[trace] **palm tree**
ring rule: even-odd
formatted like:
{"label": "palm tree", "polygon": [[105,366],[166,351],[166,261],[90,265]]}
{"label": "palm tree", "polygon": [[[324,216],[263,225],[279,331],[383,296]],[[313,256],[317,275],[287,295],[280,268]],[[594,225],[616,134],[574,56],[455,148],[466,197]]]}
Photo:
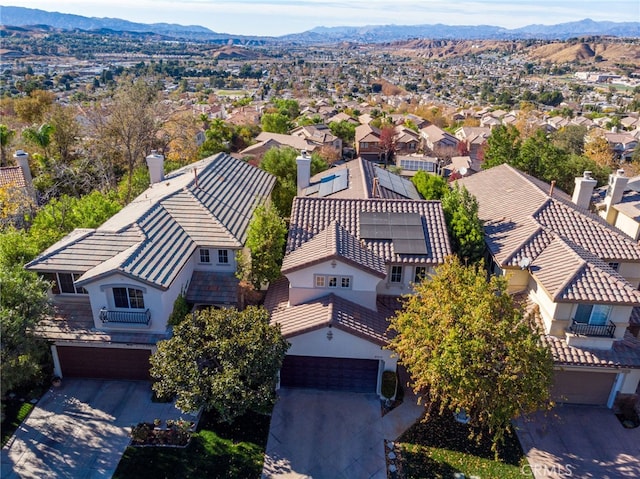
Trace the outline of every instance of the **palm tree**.
{"label": "palm tree", "polygon": [[49,158],[49,153],[48,148],[51,142],[52,135],[54,128],[51,124],[43,123],[40,127],[36,128],[34,127],[26,128],[22,133],[24,140],[39,148],[43,151],[45,158]]}

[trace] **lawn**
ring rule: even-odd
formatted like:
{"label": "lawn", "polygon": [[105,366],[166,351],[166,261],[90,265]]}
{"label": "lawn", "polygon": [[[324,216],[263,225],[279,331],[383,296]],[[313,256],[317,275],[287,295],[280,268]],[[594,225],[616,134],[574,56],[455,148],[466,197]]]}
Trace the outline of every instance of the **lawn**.
{"label": "lawn", "polygon": [[190,444],[185,448],[146,447],[142,448],[129,447],[125,452],[114,475],[114,479],[135,477],[157,479],[172,478],[260,478],[269,428],[270,416],[251,413],[240,418],[230,425],[216,423],[213,416],[205,413],[199,423],[197,432],[193,436]]}
{"label": "lawn", "polygon": [[401,466],[403,479],[441,478],[452,479],[456,472],[464,473],[466,477],[476,476],[482,479],[522,479],[522,466],[527,464],[517,437],[513,434],[508,436],[503,447],[499,449],[500,460],[495,460],[488,434],[484,434],[482,440],[478,443],[474,440],[469,440],[470,426],[461,424],[455,421],[452,415],[446,414],[442,416],[433,414],[428,421],[415,424],[399,438],[398,443],[401,453]]}
{"label": "lawn", "polygon": [[2,447],[6,444],[20,425],[34,408],[35,404],[29,402],[34,399],[39,399],[45,393],[47,389],[44,384],[36,383],[27,386],[12,393],[2,400],[2,407],[3,419],[0,425]]}

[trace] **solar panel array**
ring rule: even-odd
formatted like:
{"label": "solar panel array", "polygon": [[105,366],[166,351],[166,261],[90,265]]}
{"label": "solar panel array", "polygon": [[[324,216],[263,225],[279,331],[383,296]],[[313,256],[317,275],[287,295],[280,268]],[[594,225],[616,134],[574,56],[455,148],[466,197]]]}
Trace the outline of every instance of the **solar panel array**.
{"label": "solar panel array", "polygon": [[342,168],[341,170],[333,171],[321,178],[319,182],[313,184],[306,188],[304,192],[305,196],[313,196],[324,197],[329,196],[337,192],[347,189],[348,185],[348,170]]}
{"label": "solar panel array", "polygon": [[400,159],[400,167],[405,170],[413,171],[417,171],[422,170],[429,172],[436,172],[436,163],[428,160],[414,159]]}
{"label": "solar panel array", "polygon": [[375,172],[381,186],[407,198],[419,200],[420,196],[414,186],[410,181],[376,166],[374,166]]}
{"label": "solar panel array", "polygon": [[428,254],[421,215],[414,213],[368,212],[361,211],[359,217],[360,239],[388,240],[392,240],[395,253],[400,254]]}

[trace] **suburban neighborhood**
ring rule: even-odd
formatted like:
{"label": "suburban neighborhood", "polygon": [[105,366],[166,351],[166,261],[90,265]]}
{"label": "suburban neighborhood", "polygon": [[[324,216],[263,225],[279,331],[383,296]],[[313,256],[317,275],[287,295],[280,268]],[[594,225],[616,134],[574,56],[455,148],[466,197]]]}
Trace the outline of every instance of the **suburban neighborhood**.
{"label": "suburban neighborhood", "polygon": [[[580,35],[562,38],[348,40],[325,32],[282,38],[209,38],[202,32],[146,31],[88,30],[55,26],[66,16],[43,11],[52,24],[0,24],[0,317],[2,328],[2,478],[143,477],[342,478],[346,479],[640,477],[640,47],[637,36]],[[12,20],[32,10],[5,6]]]}

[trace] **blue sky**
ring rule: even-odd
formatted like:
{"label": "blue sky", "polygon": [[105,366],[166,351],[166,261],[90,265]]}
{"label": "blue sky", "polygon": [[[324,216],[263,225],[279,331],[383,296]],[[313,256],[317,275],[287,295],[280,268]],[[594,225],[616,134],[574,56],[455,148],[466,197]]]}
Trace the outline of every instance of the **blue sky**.
{"label": "blue sky", "polygon": [[203,26],[217,32],[251,35],[279,35],[302,32],[317,26],[352,26],[394,24],[399,25],[443,23],[453,25],[494,25],[513,28],[531,24],[554,24],[580,20],[586,18],[619,22],[640,20],[640,0],[478,0],[474,1],[440,0],[350,0],[343,1],[325,0],[55,0],[6,0],[6,4],[95,17],[115,17],[137,22],[150,23],[164,22]]}

